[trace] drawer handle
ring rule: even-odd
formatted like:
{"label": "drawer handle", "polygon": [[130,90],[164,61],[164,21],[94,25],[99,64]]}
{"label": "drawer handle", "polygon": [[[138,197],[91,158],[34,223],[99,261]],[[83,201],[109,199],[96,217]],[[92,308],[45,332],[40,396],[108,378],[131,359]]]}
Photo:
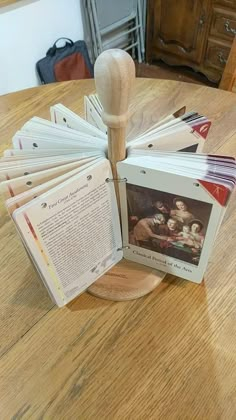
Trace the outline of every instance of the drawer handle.
{"label": "drawer handle", "polygon": [[224,25],[227,32],[229,32],[235,35],[236,35],[236,29],[231,28],[229,21],[226,21]]}
{"label": "drawer handle", "polygon": [[221,51],[218,55],[218,58],[221,64],[226,64],[227,61],[228,60],[224,57],[222,52]]}
{"label": "drawer handle", "polygon": [[199,24],[201,26],[203,26],[205,23],[205,15],[204,14],[200,17]]}

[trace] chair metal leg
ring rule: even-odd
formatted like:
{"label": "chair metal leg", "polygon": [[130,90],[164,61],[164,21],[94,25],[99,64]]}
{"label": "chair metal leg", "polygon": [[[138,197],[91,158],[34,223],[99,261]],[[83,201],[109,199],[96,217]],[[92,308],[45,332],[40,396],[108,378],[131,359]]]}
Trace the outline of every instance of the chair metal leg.
{"label": "chair metal leg", "polygon": [[140,37],[141,51],[142,61],[144,61],[145,55],[144,37],[144,33],[143,22],[141,6],[140,0],[138,0],[138,5],[137,9],[138,17],[138,22],[140,26],[140,31],[139,29]]}

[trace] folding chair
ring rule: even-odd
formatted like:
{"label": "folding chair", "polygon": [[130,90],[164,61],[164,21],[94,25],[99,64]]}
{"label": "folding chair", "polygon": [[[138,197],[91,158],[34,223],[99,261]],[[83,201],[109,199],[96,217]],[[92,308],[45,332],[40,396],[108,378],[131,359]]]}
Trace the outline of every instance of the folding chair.
{"label": "folding chair", "polygon": [[134,54],[135,47],[137,51],[138,62],[142,62],[142,57],[144,57],[144,46],[143,29],[142,12],[140,2],[140,0],[120,0],[117,2],[114,0],[106,1],[108,0],[87,0],[87,8],[91,30],[91,36],[93,40],[94,52],[96,58],[100,53],[106,49],[117,47],[127,51],[131,49]]}

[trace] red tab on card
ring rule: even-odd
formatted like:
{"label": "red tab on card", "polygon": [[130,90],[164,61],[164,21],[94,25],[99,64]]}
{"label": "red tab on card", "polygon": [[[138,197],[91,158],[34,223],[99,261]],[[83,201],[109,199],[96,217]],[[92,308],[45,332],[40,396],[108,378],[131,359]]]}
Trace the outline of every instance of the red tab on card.
{"label": "red tab on card", "polygon": [[199,123],[197,123],[191,127],[194,129],[197,133],[199,133],[205,140],[207,136],[211,125],[211,122],[209,121],[201,123],[197,124]]}
{"label": "red tab on card", "polygon": [[214,155],[208,154],[208,157],[213,158],[219,158],[225,161],[224,163],[228,163],[226,162],[229,161],[235,163],[236,163],[236,159],[234,157],[226,155]]}
{"label": "red tab on card", "polygon": [[228,188],[222,185],[214,183],[208,182],[209,181],[198,180],[198,181],[210,194],[212,196],[223,206],[225,206],[226,203],[230,192]]}
{"label": "red tab on card", "polygon": [[23,214],[26,222],[35,240],[38,240],[37,236],[32,224],[29,219],[28,215],[24,212]]}

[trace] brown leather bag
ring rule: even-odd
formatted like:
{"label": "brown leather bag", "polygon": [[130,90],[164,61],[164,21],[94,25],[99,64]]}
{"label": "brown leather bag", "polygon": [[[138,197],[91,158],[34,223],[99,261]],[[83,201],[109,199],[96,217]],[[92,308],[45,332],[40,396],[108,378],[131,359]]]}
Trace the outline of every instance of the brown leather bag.
{"label": "brown leather bag", "polygon": [[91,78],[91,73],[88,68],[86,64],[85,60],[82,54],[78,52],[76,52],[72,54],[57,62],[54,67],[54,71],[56,80],[59,81],[73,80],[78,79]]}
{"label": "brown leather bag", "polygon": [[[36,67],[41,83],[49,83],[70,80],[93,78],[93,67],[90,61],[86,45],[84,41],[78,41],[74,43],[72,40],[65,38],[59,38],[47,52],[46,57],[37,62]],[[57,42],[62,39],[66,40],[65,46],[61,47],[57,47]]]}

